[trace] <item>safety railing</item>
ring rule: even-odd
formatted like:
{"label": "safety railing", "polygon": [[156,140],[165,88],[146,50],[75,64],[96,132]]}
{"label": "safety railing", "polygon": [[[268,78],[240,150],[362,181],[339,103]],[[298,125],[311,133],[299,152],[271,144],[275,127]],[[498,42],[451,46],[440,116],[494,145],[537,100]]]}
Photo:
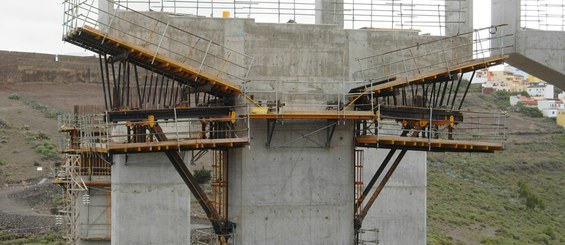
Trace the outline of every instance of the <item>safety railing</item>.
{"label": "safety railing", "polygon": [[[506,132],[508,115],[504,112],[484,112],[462,111],[452,111],[450,115],[462,115],[451,117],[446,115],[445,111],[437,111],[431,108],[422,108],[427,110],[426,115],[420,115],[416,121],[414,118],[399,116],[388,116],[385,114],[381,114],[381,106],[377,106],[377,120],[370,122],[361,127],[356,128],[356,136],[372,135],[378,138],[386,136],[400,136],[403,132],[408,131],[407,137],[424,138],[430,141],[435,139],[452,140],[479,141],[487,142],[494,141],[503,141],[508,137]],[[413,122],[416,126],[412,128],[406,126]],[[392,106],[387,109],[394,109]],[[409,136],[414,133],[416,136]],[[402,107],[397,108],[402,110]]]}
{"label": "safety railing", "polygon": [[329,113],[342,114],[359,109],[363,106],[362,110],[371,111],[373,103],[369,101],[363,104],[361,100],[352,101],[361,95],[372,96],[372,92],[367,92],[363,89],[357,91],[351,90],[354,88],[367,88],[370,86],[364,81],[300,81],[278,80],[256,80],[254,79],[244,84],[244,88],[246,95],[251,97],[259,106],[268,108],[268,113],[277,114],[282,114],[292,112],[324,112]]}
{"label": "safety railing", "polygon": [[[157,56],[161,55],[194,68],[198,73],[230,81],[240,82],[245,81],[253,62],[254,58],[188,31],[189,27],[177,26],[178,22],[174,20],[179,16],[161,15],[151,12],[141,12],[119,2],[110,0],[64,0],[64,20],[63,25],[64,37],[74,34],[78,28],[93,28],[104,33],[103,39],[99,40],[102,44],[111,36],[140,46],[151,53],[154,61]],[[104,5],[108,8],[99,7]]]}
{"label": "safety railing", "polygon": [[551,31],[565,31],[565,0],[521,0],[521,11],[520,24],[522,28],[526,28],[533,29]]}
{"label": "safety railing", "polygon": [[[368,0],[364,1],[356,0],[332,1],[331,6],[326,9],[316,6],[316,0],[267,0],[243,1],[183,0],[117,0],[118,3],[127,7],[147,11],[154,11],[212,17],[222,17],[224,12],[228,12],[236,18],[254,18],[257,22],[314,24],[316,13],[330,16],[333,20],[332,24],[342,24],[347,28],[355,29],[360,28],[418,29],[438,35],[444,35],[446,24],[464,24],[467,19],[467,0],[423,0],[419,1],[409,0]],[[454,17],[446,20],[447,15]]]}
{"label": "safety railing", "polygon": [[[162,120],[129,122],[109,122],[105,120],[106,114],[94,114],[77,116],[77,130],[81,136],[74,140],[75,144],[64,144],[60,146],[63,150],[72,151],[72,150],[85,153],[96,152],[108,152],[115,148],[119,148],[124,145],[131,144],[135,144],[142,148],[150,148],[166,142],[172,148],[181,148],[190,144],[200,145],[204,141],[209,140],[211,144],[222,144],[222,140],[237,139],[249,139],[249,121],[247,116],[239,116],[234,114],[230,117],[210,118],[175,118],[166,120]],[[167,141],[158,141],[158,134],[162,132],[154,132],[148,128],[159,124]],[[243,115],[249,115],[248,111]],[[242,109],[248,110],[247,106]],[[83,170],[90,171],[88,168]]]}
{"label": "safety railing", "polygon": [[[360,68],[356,71],[355,75],[365,80],[383,81],[390,79],[394,79],[398,80],[426,74],[432,72],[442,72],[449,71],[451,68],[471,62],[482,61],[486,62],[488,58],[493,56],[494,54],[503,56],[506,50],[514,46],[507,39],[513,35],[504,31],[505,25],[499,25],[475,30],[471,32],[460,34],[452,37],[434,38],[430,41],[403,48],[361,58],[356,59]],[[496,47],[491,47],[491,43],[495,43]]]}

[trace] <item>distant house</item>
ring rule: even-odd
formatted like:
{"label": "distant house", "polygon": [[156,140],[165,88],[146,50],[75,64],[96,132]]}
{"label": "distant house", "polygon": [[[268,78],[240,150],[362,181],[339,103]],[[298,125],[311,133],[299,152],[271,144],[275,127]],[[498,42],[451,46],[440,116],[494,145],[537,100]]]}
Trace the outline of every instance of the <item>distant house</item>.
{"label": "distant house", "polygon": [[476,77],[482,81],[483,93],[491,93],[492,91],[496,91],[519,92],[526,91],[528,86],[532,84],[526,79],[525,74],[510,66],[506,65],[502,70],[481,70],[476,72]]}
{"label": "distant house", "polygon": [[564,106],[563,102],[560,100],[540,100],[537,102],[537,106],[540,111],[542,111],[548,109],[552,109],[561,110],[565,109]]}
{"label": "distant house", "polygon": [[520,103],[525,106],[530,107],[538,107],[538,100],[537,100],[534,98],[530,98],[525,96],[517,95],[515,96],[510,96],[510,104],[511,106],[515,106],[519,103]]}
{"label": "distant house", "polygon": [[542,113],[544,117],[552,118],[556,118],[557,116],[560,112],[565,110],[565,106],[561,100],[539,100],[538,103],[537,107]]}
{"label": "distant house", "polygon": [[482,93],[485,94],[490,94],[494,92],[494,88],[492,87],[483,87],[482,89]]}
{"label": "distant house", "polygon": [[559,109],[551,108],[550,109],[546,109],[542,110],[543,117],[552,118],[556,118],[560,112],[560,110]]}
{"label": "distant house", "polygon": [[556,123],[560,126],[564,127],[565,129],[565,111],[560,111],[557,116],[556,119]]}
{"label": "distant house", "polygon": [[528,86],[527,91],[530,96],[535,97],[542,97],[548,99],[553,99],[554,97],[554,86],[552,85],[541,82],[530,86]]}

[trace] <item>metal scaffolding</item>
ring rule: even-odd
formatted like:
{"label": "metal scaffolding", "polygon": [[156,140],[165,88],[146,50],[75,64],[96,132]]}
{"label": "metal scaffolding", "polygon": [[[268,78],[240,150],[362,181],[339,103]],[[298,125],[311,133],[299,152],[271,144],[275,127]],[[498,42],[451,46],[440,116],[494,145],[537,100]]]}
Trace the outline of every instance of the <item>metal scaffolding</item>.
{"label": "metal scaffolding", "polygon": [[520,25],[522,28],[529,29],[534,29],[550,31],[565,31],[565,0],[521,0]]}
{"label": "metal scaffolding", "polygon": [[[141,11],[150,11],[167,12],[178,14],[212,17],[222,17],[226,11],[235,18],[254,18],[257,22],[314,24],[316,14],[327,10],[334,20],[334,24],[343,24],[345,28],[357,29],[362,28],[377,28],[414,30],[418,29],[438,35],[444,35],[446,24],[464,24],[467,20],[467,0],[423,0],[419,1],[409,0],[354,0],[332,1],[333,7],[328,10],[320,9],[313,0],[266,0],[244,1],[181,0],[118,0],[116,4]],[[446,20],[447,15],[453,16],[451,20]],[[336,23],[342,19],[344,23]],[[452,9],[446,6],[452,4]]]}
{"label": "metal scaffolding", "polygon": [[63,222],[65,226],[65,233],[64,237],[69,244],[76,244],[80,237],[80,230],[79,219],[80,213],[78,209],[79,202],[82,201],[81,194],[88,190],[86,185],[79,173],[81,167],[80,163],[82,157],[78,154],[64,154],[64,164],[58,172],[55,182],[63,186],[63,200],[64,206],[59,212],[63,217]]}

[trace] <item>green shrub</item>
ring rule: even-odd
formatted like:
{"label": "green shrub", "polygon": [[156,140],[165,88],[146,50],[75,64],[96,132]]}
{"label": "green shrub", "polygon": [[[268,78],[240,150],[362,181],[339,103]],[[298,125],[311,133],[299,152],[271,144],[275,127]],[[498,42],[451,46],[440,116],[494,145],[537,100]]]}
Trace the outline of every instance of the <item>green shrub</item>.
{"label": "green shrub", "polygon": [[3,128],[8,126],[6,121],[2,118],[0,118],[0,128]]}
{"label": "green shrub", "polygon": [[55,143],[52,142],[52,141],[45,139],[40,143],[40,144],[35,147],[35,151],[40,154],[46,156],[44,157],[52,158],[56,157],[58,154]]}
{"label": "green shrub", "polygon": [[534,193],[531,190],[529,186],[526,182],[518,182],[519,190],[518,192],[520,197],[521,198],[525,199],[525,204],[527,208],[533,210],[538,209],[542,210],[545,209],[545,205],[542,199]]}
{"label": "green shrub", "polygon": [[17,93],[13,93],[9,95],[8,98],[12,100],[19,100],[21,98],[19,94]]}
{"label": "green shrub", "polygon": [[194,171],[194,176],[196,179],[197,183],[202,184],[208,183],[210,181],[211,177],[211,170],[207,170],[202,167],[201,169],[197,170]]}
{"label": "green shrub", "polygon": [[52,108],[50,108],[46,105],[40,103],[34,100],[30,99],[29,99],[25,101],[26,104],[30,106],[34,109],[42,112],[43,114],[44,112],[45,117],[50,118],[55,118],[60,115],[63,114],[62,112]]}
{"label": "green shrub", "polygon": [[48,108],[44,113],[47,118],[55,118],[62,114],[63,113],[59,111],[51,108]]}
{"label": "green shrub", "polygon": [[63,196],[60,194],[54,194],[52,197],[52,204],[59,205],[63,203]]}
{"label": "green shrub", "polygon": [[544,231],[545,234],[550,237],[551,240],[553,240],[557,239],[557,235],[554,228],[550,226],[548,226]]}
{"label": "green shrub", "polygon": [[65,240],[63,239],[61,234],[56,232],[50,232],[49,234],[43,235],[18,234],[4,231],[0,231],[0,244],[4,244],[9,245],[13,244],[16,245],[23,244],[36,245],[61,245],[65,244]]}
{"label": "green shrub", "polygon": [[517,105],[518,111],[523,114],[529,117],[535,117],[533,118],[539,117],[543,117],[543,114],[538,108],[534,107],[528,107],[523,105],[522,103],[518,102]]}

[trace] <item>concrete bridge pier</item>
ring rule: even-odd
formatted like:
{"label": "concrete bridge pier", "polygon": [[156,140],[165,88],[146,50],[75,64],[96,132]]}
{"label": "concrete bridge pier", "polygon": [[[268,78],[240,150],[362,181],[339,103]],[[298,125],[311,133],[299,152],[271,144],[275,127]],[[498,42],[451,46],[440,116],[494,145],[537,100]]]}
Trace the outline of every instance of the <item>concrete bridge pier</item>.
{"label": "concrete bridge pier", "polygon": [[154,153],[122,154],[113,156],[112,177],[112,212],[111,217],[112,221],[111,244],[121,245],[148,244],[159,244],[182,245],[190,243],[190,194],[189,190],[164,153],[158,152]]}

